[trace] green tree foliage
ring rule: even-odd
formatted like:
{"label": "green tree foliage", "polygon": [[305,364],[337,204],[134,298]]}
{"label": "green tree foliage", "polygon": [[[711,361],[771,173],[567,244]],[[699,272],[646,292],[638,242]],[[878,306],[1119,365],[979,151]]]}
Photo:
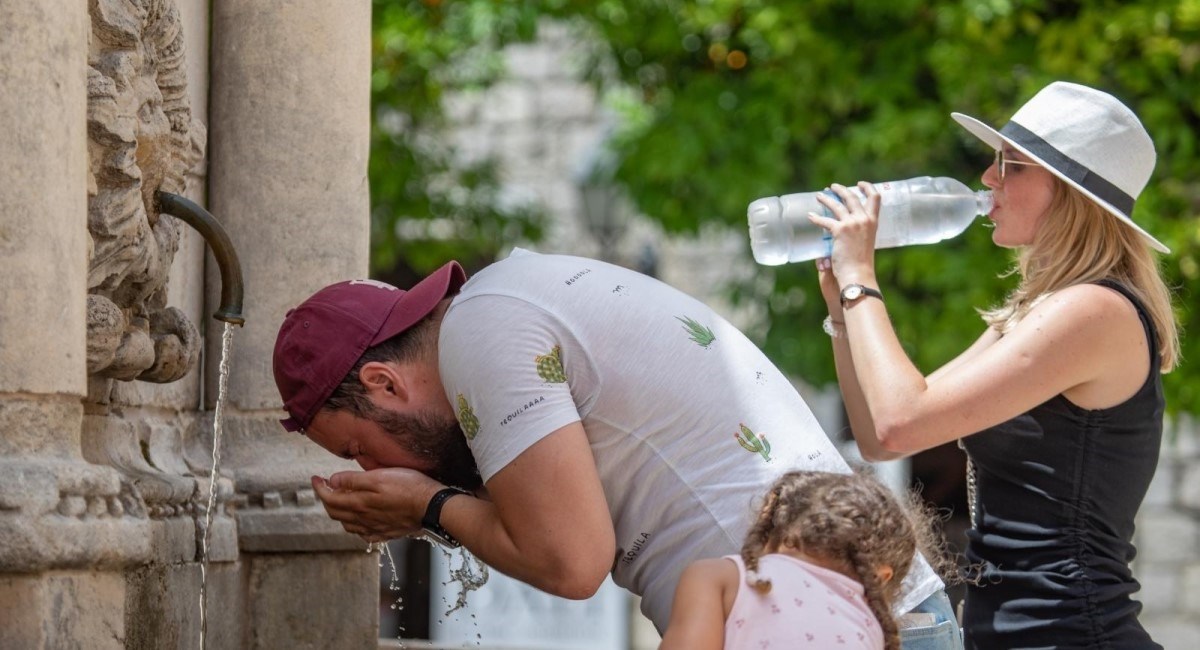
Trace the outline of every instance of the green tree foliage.
{"label": "green tree foliage", "polygon": [[369,176],[372,214],[371,251],[372,269],[385,273],[400,262],[421,274],[454,257],[474,267],[492,260],[505,242],[538,239],[542,215],[528,207],[504,202],[495,164],[490,160],[468,165],[461,164],[445,135],[446,120],[442,103],[447,93],[486,86],[503,77],[504,69],[500,51],[506,44],[530,40],[535,34],[536,3],[476,0],[458,2],[373,0],[373,19],[371,99],[372,122]]}
{"label": "green tree foliage", "polygon": [[[1174,250],[1162,259],[1166,275],[1176,288],[1184,327],[1184,365],[1166,378],[1170,408],[1200,411],[1200,339],[1193,335],[1200,312],[1191,308],[1200,285],[1200,192],[1197,135],[1200,129],[1200,0],[1149,1],[957,0],[550,0],[539,3],[459,3],[488,18],[491,34],[450,27],[449,12],[411,3],[401,12],[439,14],[442,23],[423,22],[429,44],[410,44],[384,58],[384,74],[413,79],[415,86],[395,85],[394,97],[381,94],[393,77],[377,80],[376,105],[425,108],[433,115],[442,78],[434,68],[452,63],[461,51],[530,36],[539,15],[577,22],[597,38],[590,78],[611,96],[626,119],[613,144],[620,161],[615,175],[641,211],[675,232],[694,232],[701,224],[722,223],[743,231],[747,203],[758,197],[820,188],[830,183],[946,175],[982,187],[978,180],[992,153],[948,117],[957,110],[999,125],[1049,80],[1064,79],[1101,87],[1121,97],[1142,117],[1159,150],[1158,168],[1137,206],[1136,218]],[[997,303],[1013,285],[1011,252],[996,248],[982,223],[955,240],[937,245],[879,252],[878,272],[899,337],[918,366],[928,372],[967,347],[984,329],[974,310]],[[769,355],[785,369],[818,383],[834,379],[830,345],[819,326],[825,312],[811,264],[759,269],[773,283],[768,296],[758,287],[739,287],[739,299],[768,301],[771,325],[762,342]],[[385,171],[399,184],[423,178],[373,155],[372,183]],[[376,74],[393,38],[377,28],[400,20],[377,16]],[[405,71],[395,62],[419,51],[437,65],[426,71]],[[376,2],[377,13],[404,3]],[[446,45],[433,35],[465,41]]]}

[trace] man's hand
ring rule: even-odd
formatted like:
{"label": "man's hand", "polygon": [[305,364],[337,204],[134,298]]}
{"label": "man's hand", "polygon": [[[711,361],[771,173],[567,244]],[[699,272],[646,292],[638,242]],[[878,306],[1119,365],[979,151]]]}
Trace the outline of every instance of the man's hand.
{"label": "man's hand", "polygon": [[358,535],[367,542],[382,542],[419,533],[421,529],[421,519],[431,498],[443,485],[417,471],[399,468],[385,468],[362,472],[338,472],[327,480],[317,476],[312,476],[312,484],[328,515],[340,523],[347,532]]}

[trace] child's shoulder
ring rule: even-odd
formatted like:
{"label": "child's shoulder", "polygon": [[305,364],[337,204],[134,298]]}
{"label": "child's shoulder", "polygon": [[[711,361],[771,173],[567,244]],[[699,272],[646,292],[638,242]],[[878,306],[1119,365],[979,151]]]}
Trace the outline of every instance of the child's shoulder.
{"label": "child's shoulder", "polygon": [[698,572],[709,573],[725,573],[732,572],[736,574],[741,563],[739,557],[734,555],[702,559],[692,562],[688,569],[695,568]]}
{"label": "child's shoulder", "polygon": [[680,581],[712,582],[725,583],[735,583],[739,580],[740,566],[737,556],[727,556],[725,557],[710,558],[693,561],[686,569]]}

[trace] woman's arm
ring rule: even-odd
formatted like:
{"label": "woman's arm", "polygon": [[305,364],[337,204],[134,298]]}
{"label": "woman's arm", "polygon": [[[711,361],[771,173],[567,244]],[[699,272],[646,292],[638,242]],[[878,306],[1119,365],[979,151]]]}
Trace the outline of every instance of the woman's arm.
{"label": "woman's arm", "polygon": [[926,383],[934,383],[976,357],[984,350],[1001,338],[999,332],[992,327],[988,327],[984,331],[969,348],[930,374],[926,378]]}
{"label": "woman's arm", "polygon": [[[850,422],[851,431],[854,436],[860,452],[864,459],[873,462],[892,460],[908,456],[922,449],[902,450],[898,451],[885,448],[878,437],[866,398],[859,383],[854,365],[848,337],[844,336],[835,339],[834,352],[839,384]],[[927,385],[935,382],[976,357],[999,338],[998,332],[989,327],[967,350],[924,379]]]}
{"label": "woman's arm", "polygon": [[[1079,285],[1056,292],[1032,310],[1013,330],[1003,337],[987,333],[959,359],[926,380],[905,354],[892,328],[883,302],[868,296],[843,309],[854,373],[873,421],[875,442],[884,450],[899,454],[912,453],[966,436],[1019,415],[1058,394],[1099,381],[1124,381],[1132,368],[1148,366],[1145,338],[1135,309],[1118,294],[1097,285]],[[853,282],[877,288],[873,263],[874,219],[880,202],[872,187],[863,188],[868,197],[866,207],[842,187],[834,187],[845,203],[831,206],[840,219],[813,218],[814,223],[829,228],[834,235],[833,269],[842,287]],[[1145,377],[1132,377],[1130,395]]]}
{"label": "woman's arm", "polygon": [[[910,455],[915,452],[897,452],[883,448],[879,441],[866,399],[858,380],[845,327],[845,316],[841,307],[837,281],[830,269],[830,261],[826,258],[817,261],[820,286],[837,335],[831,337],[839,386],[852,434],[864,459],[873,462],[892,460]],[[926,378],[926,382],[932,382],[975,357],[978,353],[999,339],[999,335],[993,328],[987,328],[981,336],[965,351]]]}
{"label": "woman's arm", "polygon": [[725,623],[737,590],[738,572],[736,565],[728,559],[716,558],[694,562],[685,569],[676,588],[670,620],[658,650],[720,650],[724,649]]}
{"label": "woman's arm", "polygon": [[1135,310],[1124,298],[1098,285],[1078,285],[1057,292],[1032,309],[1013,330],[979,352],[970,360],[926,382],[908,360],[887,323],[882,304],[862,304],[846,311],[857,372],[872,379],[863,386],[876,426],[876,435],[883,448],[899,452],[917,451],[969,435],[1019,415],[1061,393],[1098,384],[1125,386],[1126,399],[1144,382],[1149,363],[1145,337]]}
{"label": "woman's arm", "polygon": [[831,339],[839,387],[852,434],[855,438],[863,458],[872,462],[895,459],[903,455],[886,451],[879,445],[874,433],[874,424],[857,378],[846,333],[844,317],[840,302],[840,293],[836,278],[831,271],[829,258],[817,259],[820,290],[825,300],[833,328]]}

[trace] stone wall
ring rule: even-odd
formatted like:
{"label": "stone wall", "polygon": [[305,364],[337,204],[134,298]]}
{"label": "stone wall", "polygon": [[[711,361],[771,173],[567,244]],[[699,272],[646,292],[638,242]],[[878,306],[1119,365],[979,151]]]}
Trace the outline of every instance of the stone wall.
{"label": "stone wall", "polygon": [[1135,540],[1138,550],[1133,572],[1143,586],[1137,598],[1144,604],[1141,619],[1154,638],[1168,650],[1186,650],[1195,647],[1200,636],[1200,422],[1189,416],[1181,416],[1168,425],[1157,471],[1138,519]]}
{"label": "stone wall", "polygon": [[0,142],[0,405],[0,648],[199,648],[200,543],[207,509],[222,324],[209,317],[221,305],[221,275],[201,236],[158,208],[157,191],[182,195],[208,207],[227,231],[242,263],[245,326],[234,335],[216,500],[209,536],[207,647],[214,648],[374,648],[378,629],[375,586],[377,559],[323,514],[307,479],[351,466],[284,431],[269,364],[275,335],[286,310],[328,282],[366,273],[368,225],[366,166],[369,137],[370,2],[221,0],[43,0],[0,3],[0,115],[8,134]]}

